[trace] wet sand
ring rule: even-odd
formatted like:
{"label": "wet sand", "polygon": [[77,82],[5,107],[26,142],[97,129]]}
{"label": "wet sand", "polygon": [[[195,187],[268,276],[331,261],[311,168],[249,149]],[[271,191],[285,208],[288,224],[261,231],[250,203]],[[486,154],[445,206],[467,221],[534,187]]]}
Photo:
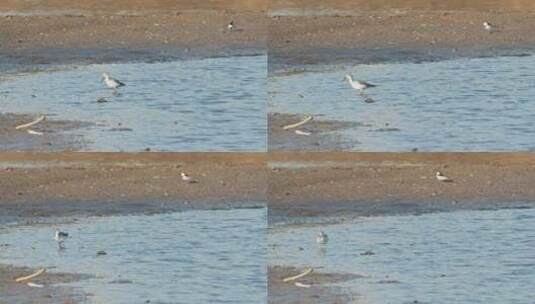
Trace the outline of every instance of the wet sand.
{"label": "wet sand", "polygon": [[[15,278],[28,275],[33,273],[38,270],[24,267],[18,267],[0,264],[0,293],[2,296],[2,301],[7,301],[4,303],[40,303],[44,304],[63,303],[82,303],[86,301],[86,294],[82,291],[75,288],[55,286],[52,284],[68,283],[77,281],[88,278],[88,276],[79,274],[58,273],[54,273],[53,270],[49,270],[43,274],[31,280],[19,283],[15,283]],[[27,287],[27,282],[31,282],[45,285],[44,288]]]}
{"label": "wet sand", "polygon": [[[501,55],[522,55],[534,49],[535,38],[531,33],[535,25],[535,8],[532,2],[523,7],[513,0],[487,5],[489,1],[452,2],[448,1],[443,5],[430,1],[384,1],[380,2],[360,1],[345,3],[338,1],[320,2],[287,1],[281,0],[274,3],[270,11],[272,16],[269,26],[268,46],[270,58],[270,72],[287,72],[308,65],[324,64],[371,63],[409,61],[416,62],[440,60],[462,57],[475,57]],[[498,31],[489,33],[483,29],[483,21],[488,21],[498,26]]]}
{"label": "wet sand", "polygon": [[[341,139],[340,135],[334,131],[358,127],[357,123],[324,119],[313,117],[313,120],[299,127],[284,130],[284,126],[294,124],[301,121],[306,118],[306,115],[301,115],[282,113],[268,113],[268,147],[270,151],[340,151],[351,147],[349,143],[345,144]],[[296,130],[311,133],[308,135],[297,134]]]}
{"label": "wet sand", "polygon": [[[3,220],[21,217],[52,216],[81,216],[165,212],[192,209],[205,209],[251,207],[265,207],[266,188],[265,155],[258,153],[76,153],[72,152],[44,153],[24,153],[2,152],[0,156],[0,197]],[[188,173],[197,183],[182,182],[180,172]]]}
{"label": "wet sand", "polygon": [[[534,207],[535,197],[535,189],[531,186],[535,181],[535,155],[528,153],[354,153],[333,152],[325,153],[298,153],[272,152],[269,156],[269,165],[271,169],[268,181],[269,221],[274,222],[284,222],[303,217],[327,217],[334,216],[349,217],[406,214],[418,214],[426,212],[451,211],[461,209],[485,209]],[[434,175],[438,170],[454,180],[450,183],[439,182]]]}
{"label": "wet sand", "polygon": [[[359,277],[358,275],[346,274],[324,273],[317,271],[317,270],[306,276],[293,282],[285,283],[282,279],[302,273],[305,270],[293,267],[277,266],[268,266],[268,303],[291,303],[296,304],[303,303],[330,303],[334,304],[351,303],[353,296],[350,292],[338,287],[330,285],[325,286],[325,284],[339,283],[355,279]],[[295,282],[311,285],[311,288],[295,287]]]}
{"label": "wet sand", "polygon": [[[54,117],[48,117],[42,122],[31,127],[17,130],[15,127],[35,120],[39,115],[20,114],[8,113],[0,113],[0,140],[1,144],[0,151],[43,151],[50,152],[55,151],[78,150],[84,148],[84,139],[70,133],[66,134],[65,132],[91,126],[90,123],[75,121],[56,120]],[[28,130],[44,133],[41,135],[29,134]]]}

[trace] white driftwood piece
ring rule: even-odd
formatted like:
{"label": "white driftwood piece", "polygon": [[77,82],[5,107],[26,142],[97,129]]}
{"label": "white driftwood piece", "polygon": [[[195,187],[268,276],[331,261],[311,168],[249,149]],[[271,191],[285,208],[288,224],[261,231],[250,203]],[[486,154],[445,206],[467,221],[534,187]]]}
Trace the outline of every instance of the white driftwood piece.
{"label": "white driftwood piece", "polygon": [[307,116],[306,118],[301,121],[294,124],[287,125],[283,127],[283,130],[286,130],[298,127],[302,125],[307,123],[313,119],[313,117],[311,116]]}
{"label": "white driftwood piece", "polygon": [[288,277],[283,279],[283,282],[288,282],[296,280],[305,276],[313,272],[313,268],[309,268],[300,274],[294,276]]}
{"label": "white driftwood piece", "polygon": [[20,129],[26,128],[32,126],[45,120],[46,117],[43,115],[42,115],[35,120],[31,122],[24,124],[16,126],[15,129],[19,130]]}
{"label": "white driftwood piece", "polygon": [[295,282],[294,285],[298,287],[306,288],[310,288],[312,286],[311,284],[307,284],[298,282]]}
{"label": "white driftwood piece", "polygon": [[311,132],[304,131],[300,130],[295,130],[295,134],[299,135],[310,136],[311,134]]}
{"label": "white driftwood piece", "polygon": [[43,288],[44,286],[43,284],[39,284],[31,282],[29,282],[28,281],[27,286],[32,287],[39,288]]}
{"label": "white driftwood piece", "polygon": [[41,132],[36,131],[29,129],[27,131],[28,134],[35,135],[43,135],[43,133]]}
{"label": "white driftwood piece", "polygon": [[44,273],[46,270],[45,268],[41,268],[34,273],[33,274],[15,279],[16,282],[20,282],[29,280],[38,276]]}

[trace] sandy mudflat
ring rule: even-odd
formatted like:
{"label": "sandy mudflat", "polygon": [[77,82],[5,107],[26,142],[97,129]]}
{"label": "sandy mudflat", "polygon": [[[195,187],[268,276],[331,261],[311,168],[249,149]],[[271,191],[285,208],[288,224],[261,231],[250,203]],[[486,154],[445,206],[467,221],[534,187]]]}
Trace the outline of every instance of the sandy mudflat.
{"label": "sandy mudflat", "polygon": [[[275,221],[288,217],[313,216],[363,216],[416,213],[462,209],[489,209],[507,207],[532,207],[535,200],[535,189],[531,186],[535,181],[535,155],[528,153],[348,153],[341,152],[309,153],[281,153],[270,153],[269,160],[270,168],[268,195],[270,220]],[[450,183],[440,182],[434,177],[437,169],[454,180]]]}
{"label": "sandy mudflat", "polygon": [[437,10],[476,10],[525,11],[535,11],[535,3],[530,0],[472,0],[468,1],[462,0],[437,1],[429,0],[354,0],[350,1],[340,0],[330,0],[326,1],[316,0],[274,0],[268,3],[271,10],[320,10],[345,12],[396,9],[414,9]]}
{"label": "sandy mudflat", "polygon": [[[193,209],[240,207],[265,207],[265,190],[267,184],[265,170],[265,155],[258,153],[77,153],[70,152],[46,153],[6,153],[0,153],[0,199],[4,216],[69,216],[148,213]],[[185,172],[195,179],[197,183],[182,182],[180,172]]]}
{"label": "sandy mudflat", "polygon": [[[265,6],[263,1],[136,1],[75,1],[56,0],[58,1],[9,1],[0,3],[0,63],[45,64],[109,62],[140,60],[149,61],[196,57],[219,56],[239,54],[256,54],[265,53],[266,23]],[[226,27],[231,20],[235,22],[236,30],[229,32]]]}
{"label": "sandy mudflat", "polygon": [[[334,152],[208,153],[19,153],[2,152],[0,156],[0,194],[3,210],[12,215],[61,215],[54,212],[104,214],[142,212],[155,212],[185,208],[207,208],[253,206],[263,206],[267,198],[271,215],[313,216],[346,215],[374,215],[447,210],[463,208],[490,208],[535,202],[535,190],[531,185],[535,180],[535,155],[527,153],[356,153]],[[434,176],[437,169],[452,178],[452,183],[439,183]],[[200,182],[194,184],[182,182],[179,175],[184,170]]]}
{"label": "sandy mudflat", "polygon": [[[471,57],[499,55],[517,55],[532,50],[535,45],[535,37],[530,34],[535,26],[535,5],[529,1],[446,1],[439,3],[432,1],[355,1],[348,2],[336,1],[323,2],[313,1],[281,1],[275,1],[271,8],[268,44],[270,56],[270,71],[291,70],[303,65],[341,63],[361,63],[440,60],[466,56]],[[486,32],[481,24],[486,20],[498,26],[498,31],[491,33]]]}

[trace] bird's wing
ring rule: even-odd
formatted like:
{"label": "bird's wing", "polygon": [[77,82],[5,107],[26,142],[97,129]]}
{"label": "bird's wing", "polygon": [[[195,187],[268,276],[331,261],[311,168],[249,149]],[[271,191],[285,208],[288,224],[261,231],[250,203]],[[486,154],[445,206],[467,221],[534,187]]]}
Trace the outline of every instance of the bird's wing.
{"label": "bird's wing", "polygon": [[358,80],[358,82],[359,82],[364,85],[371,87],[375,87],[376,85],[369,83],[365,81]]}

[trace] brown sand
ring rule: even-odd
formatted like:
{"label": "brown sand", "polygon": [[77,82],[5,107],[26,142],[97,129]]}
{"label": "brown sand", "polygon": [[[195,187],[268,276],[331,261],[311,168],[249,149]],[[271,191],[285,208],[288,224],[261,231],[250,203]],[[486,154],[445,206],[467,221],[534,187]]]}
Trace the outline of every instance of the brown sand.
{"label": "brown sand", "polygon": [[187,10],[217,10],[240,11],[248,11],[261,12],[266,10],[267,0],[206,0],[202,1],[190,0],[87,0],[81,1],[59,0],[4,0],[0,5],[0,11],[20,11],[24,12],[55,11],[83,11],[96,12],[119,13],[127,11],[164,11]]}
{"label": "brown sand", "polygon": [[[525,50],[531,50],[535,45],[535,38],[531,33],[535,25],[535,5],[528,1],[496,1],[491,5],[487,5],[488,1],[453,1],[441,1],[444,5],[435,5],[436,1],[398,1],[359,1],[350,2],[330,1],[317,6],[337,12],[316,16],[307,15],[297,16],[275,16],[270,19],[268,44],[271,71],[290,70],[301,65],[354,62],[359,63],[394,61],[421,61],[446,59],[464,56],[480,56],[514,54],[520,54]],[[312,9],[315,1],[282,1],[275,1],[274,7],[288,7]],[[499,30],[492,33],[485,32],[482,23],[488,21],[498,26]],[[362,10],[348,9],[366,3]],[[271,14],[276,14],[277,10],[273,9]]]}
{"label": "brown sand", "polygon": [[[466,208],[487,208],[535,201],[535,189],[530,186],[535,180],[535,155],[527,153],[360,153],[326,152],[311,153],[301,152],[243,153],[5,153],[0,153],[0,193],[3,209],[14,215],[49,215],[58,206],[66,213],[95,213],[100,214],[163,211],[184,208],[213,208],[263,205],[268,197],[270,213],[274,215],[370,215],[447,210]],[[437,169],[455,180],[451,183],[439,183],[434,176]],[[196,184],[183,183],[178,175],[183,171],[187,172],[200,182]],[[271,168],[266,175],[266,160]]]}
{"label": "brown sand", "polygon": [[[162,212],[194,208],[265,207],[265,196],[266,180],[264,155],[259,153],[76,153],[69,152],[55,153],[6,153],[0,153],[0,199],[4,216],[96,215]],[[191,183],[181,181],[180,172],[186,172],[199,182]]]}
{"label": "brown sand", "polygon": [[[46,1],[35,0],[27,1],[9,0],[0,2],[0,11],[4,16],[0,18],[0,61],[27,64],[105,62],[140,60],[150,61],[183,58],[245,54],[256,54],[265,53],[265,43],[267,19],[265,15],[265,0],[246,1],[242,0],[226,1],[159,0],[75,1],[60,0]],[[233,19],[237,29],[229,33],[226,25]]]}
{"label": "brown sand", "polygon": [[353,0],[349,1],[343,0],[330,0],[326,1],[312,0],[272,0],[269,4],[270,10],[287,9],[305,9],[309,10],[314,9],[349,11],[364,10],[362,11],[375,10],[398,9],[414,9],[437,10],[477,10],[475,11],[488,10],[517,11],[535,11],[535,3],[530,0],[451,0],[445,1],[423,0]]}
{"label": "brown sand", "polygon": [[[248,12],[235,13],[219,11],[177,12],[165,12],[137,15],[84,15],[62,16],[20,16],[0,17],[0,27],[3,33],[0,37],[0,54],[6,57],[5,61],[27,64],[97,62],[108,62],[138,60],[163,60],[167,59],[239,54],[259,54],[265,52],[265,17],[262,13]],[[227,31],[226,26],[230,20],[235,20],[237,30],[232,32]]]}
{"label": "brown sand", "polygon": [[[535,199],[535,189],[531,186],[535,181],[535,155],[528,153],[338,153],[281,153],[270,153],[269,162],[272,169],[268,179],[269,183],[268,194],[270,220],[276,221],[287,216],[361,216],[442,211],[448,211],[458,209],[487,209],[507,207],[532,206]],[[439,182],[435,177],[437,169],[453,179],[452,183]]]}

